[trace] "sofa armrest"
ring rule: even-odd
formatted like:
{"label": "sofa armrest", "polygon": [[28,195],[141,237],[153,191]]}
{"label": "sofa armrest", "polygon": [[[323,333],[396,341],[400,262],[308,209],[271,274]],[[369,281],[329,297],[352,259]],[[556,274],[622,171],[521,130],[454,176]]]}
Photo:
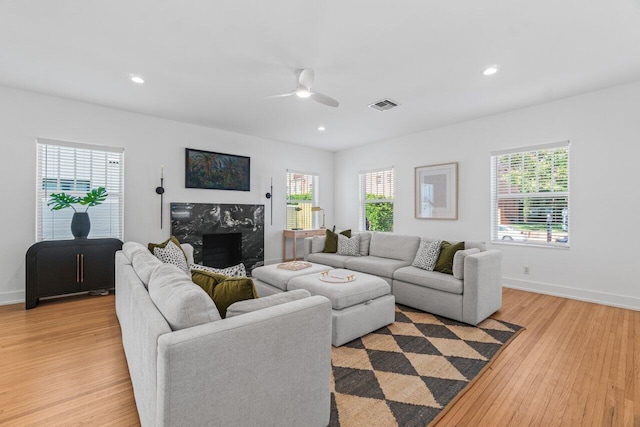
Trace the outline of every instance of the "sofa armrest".
{"label": "sofa armrest", "polygon": [[464,261],[463,306],[463,322],[476,325],[502,307],[502,252],[495,250],[488,250],[476,254],[467,256]]}
{"label": "sofa armrest", "polygon": [[331,332],[331,304],[327,298],[314,296],[273,307],[163,335],[158,339],[158,409],[157,424],[164,426],[192,425],[196,426],[263,425],[267,426],[284,425],[326,426],[329,422],[330,404]]}

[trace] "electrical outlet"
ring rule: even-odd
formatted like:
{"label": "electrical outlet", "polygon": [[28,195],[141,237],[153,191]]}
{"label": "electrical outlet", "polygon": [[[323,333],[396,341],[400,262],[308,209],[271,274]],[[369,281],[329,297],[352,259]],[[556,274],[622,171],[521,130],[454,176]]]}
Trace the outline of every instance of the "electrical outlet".
{"label": "electrical outlet", "polygon": [[523,272],[525,275],[529,275],[530,273],[530,267],[528,266],[524,266],[523,271]]}

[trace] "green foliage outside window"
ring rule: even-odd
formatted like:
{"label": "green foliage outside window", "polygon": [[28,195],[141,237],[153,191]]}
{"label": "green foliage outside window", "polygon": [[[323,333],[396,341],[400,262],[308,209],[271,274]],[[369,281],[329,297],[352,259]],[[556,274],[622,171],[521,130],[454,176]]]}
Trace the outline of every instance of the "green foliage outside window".
{"label": "green foliage outside window", "polygon": [[[372,231],[380,231],[393,232],[393,202],[370,202],[365,204],[365,212],[367,224],[366,229]],[[385,198],[383,196],[372,194],[367,194],[366,196],[367,200],[379,200]]]}

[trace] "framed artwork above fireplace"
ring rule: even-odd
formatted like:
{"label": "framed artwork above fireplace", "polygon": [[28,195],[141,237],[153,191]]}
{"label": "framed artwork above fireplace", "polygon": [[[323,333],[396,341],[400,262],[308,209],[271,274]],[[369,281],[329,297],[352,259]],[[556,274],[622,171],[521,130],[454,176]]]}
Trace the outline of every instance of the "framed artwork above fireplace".
{"label": "framed artwork above fireplace", "polygon": [[245,191],[250,191],[250,157],[186,148],[185,165],[185,188],[193,188]]}

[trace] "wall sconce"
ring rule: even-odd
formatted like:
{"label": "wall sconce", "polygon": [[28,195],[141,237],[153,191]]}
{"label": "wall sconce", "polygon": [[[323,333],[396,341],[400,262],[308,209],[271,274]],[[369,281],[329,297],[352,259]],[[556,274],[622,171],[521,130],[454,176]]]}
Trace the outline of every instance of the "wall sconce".
{"label": "wall sconce", "polygon": [[318,206],[313,206],[311,209],[312,212],[317,212],[322,211],[322,226],[319,228],[324,229],[325,229],[325,214],[324,209]]}
{"label": "wall sconce", "polygon": [[165,191],[164,184],[164,165],[161,165],[161,171],[160,186],[155,189],[156,194],[160,195],[160,227],[162,230],[163,226],[163,195]]}

